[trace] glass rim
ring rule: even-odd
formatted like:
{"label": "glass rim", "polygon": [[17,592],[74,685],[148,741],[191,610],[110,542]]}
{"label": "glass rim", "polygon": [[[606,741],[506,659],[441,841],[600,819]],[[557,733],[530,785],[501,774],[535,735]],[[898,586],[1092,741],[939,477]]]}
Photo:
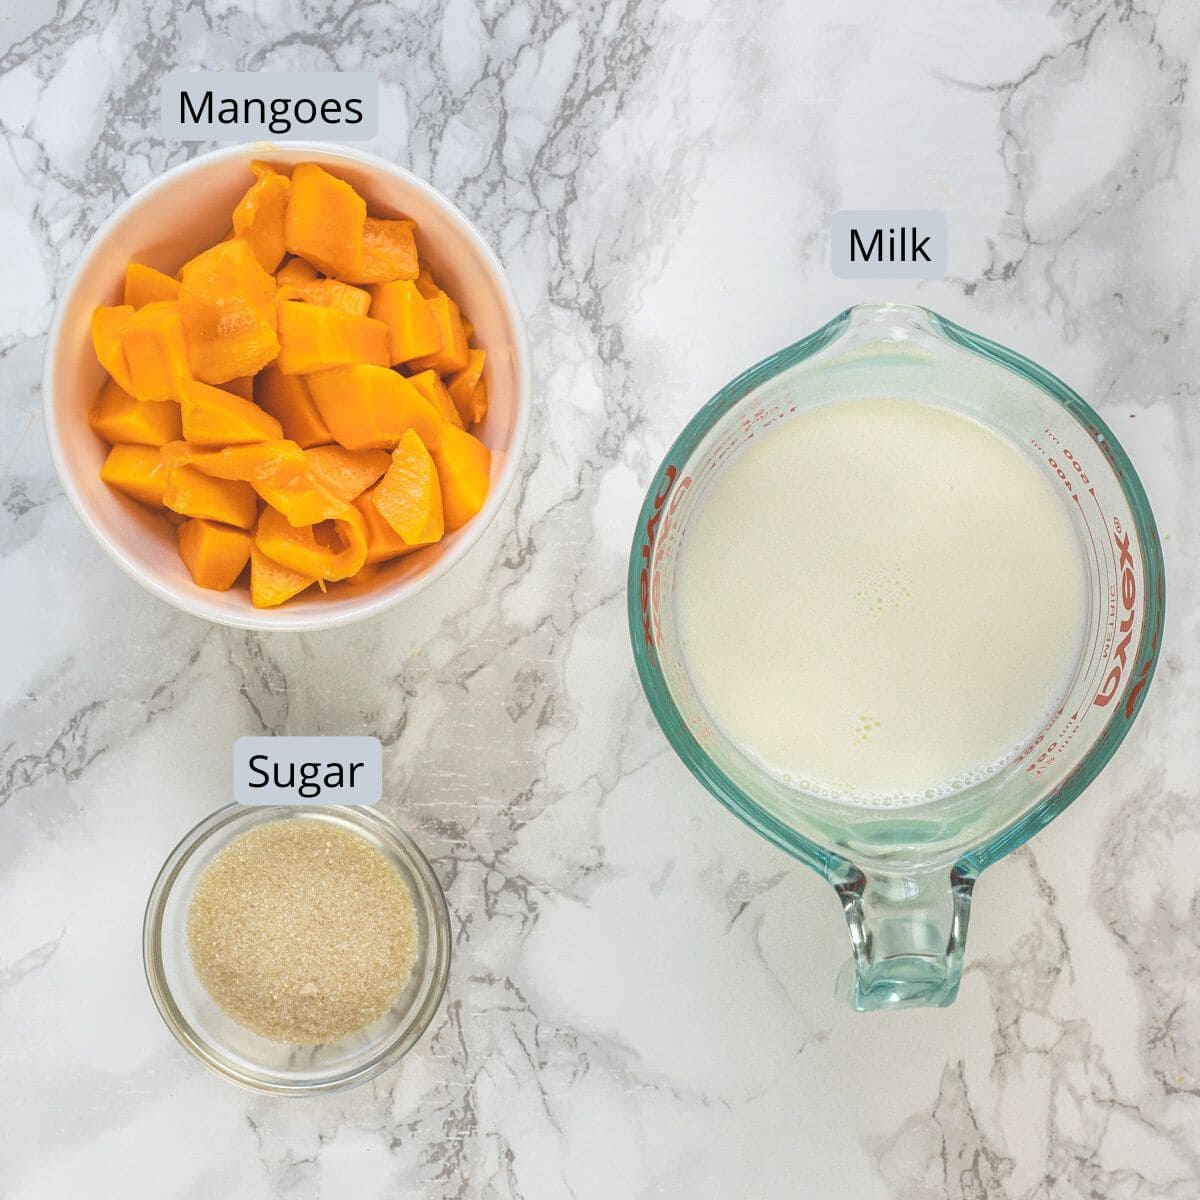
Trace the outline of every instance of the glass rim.
{"label": "glass rim", "polygon": [[681,470],[722,414],[762,384],[815,355],[838,339],[857,316],[890,312],[915,314],[936,336],[1022,377],[1047,394],[1085,427],[1115,465],[1118,484],[1129,505],[1142,549],[1147,599],[1135,662],[1148,662],[1142,675],[1130,671],[1103,732],[1072,771],[1040,800],[980,844],[955,857],[955,871],[973,878],[988,866],[1018,848],[1076,800],[1115,754],[1145,701],[1159,659],[1165,604],[1165,583],[1161,542],[1146,493],[1129,457],[1106,423],[1084,399],[1060,378],[1018,352],[971,331],[923,306],[904,303],[860,303],[840,312],[815,331],[745,369],[716,392],[687,423],[656,467],[637,517],[627,575],[627,614],[632,648],[639,679],[652,713],[673,749],[694,776],[729,811],[769,841],[831,880],[857,869],[853,863],[791,828],[739,788],[699,745],[670,693],[657,660],[644,643],[642,600],[643,551],[651,545],[646,533],[663,501],[661,482],[670,469]]}
{"label": "glass rim", "polygon": [[[147,983],[158,1012],[174,1037],[201,1063],[230,1082],[262,1094],[300,1096],[341,1092],[373,1079],[403,1058],[426,1031],[443,999],[449,975],[452,933],[445,894],[426,856],[409,835],[375,809],[359,806],[311,805],[248,806],[233,802],[209,814],[184,835],[170,852],[156,878],[145,907],[143,926],[143,966]],[[418,885],[413,894],[414,904],[425,920],[432,960],[427,983],[397,1028],[374,1054],[352,1068],[335,1074],[288,1082],[241,1068],[195,1029],[180,1010],[166,976],[163,957],[163,922],[167,901],[185,866],[219,833],[240,820],[251,820],[266,808],[275,820],[330,813],[387,843],[390,851],[410,870]]]}

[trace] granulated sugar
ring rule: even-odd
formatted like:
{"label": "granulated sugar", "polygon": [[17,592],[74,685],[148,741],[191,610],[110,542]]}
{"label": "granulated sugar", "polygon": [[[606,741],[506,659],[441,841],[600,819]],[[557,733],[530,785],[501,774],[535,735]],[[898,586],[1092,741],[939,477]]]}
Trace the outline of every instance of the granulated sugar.
{"label": "granulated sugar", "polygon": [[365,838],[324,820],[294,818],[267,823],[232,840],[204,870],[194,890],[188,917],[189,946],[198,978],[218,1005],[238,1023],[265,1037],[285,1043],[314,1044],[340,1038],[370,1025],[396,1002],[411,976],[418,950],[418,926],[412,897],[404,880],[384,855]]}

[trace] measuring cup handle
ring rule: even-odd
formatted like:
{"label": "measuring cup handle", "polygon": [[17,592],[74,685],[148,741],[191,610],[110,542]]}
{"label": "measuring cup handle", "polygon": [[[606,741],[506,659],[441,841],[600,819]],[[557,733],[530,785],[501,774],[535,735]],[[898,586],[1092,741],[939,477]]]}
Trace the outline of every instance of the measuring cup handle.
{"label": "measuring cup handle", "polygon": [[844,879],[832,881],[842,903],[851,938],[852,956],[838,976],[837,993],[858,1011],[916,1007],[945,1007],[954,1001],[960,983],[974,879],[956,867],[907,875],[880,873],[869,875],[852,866]]}

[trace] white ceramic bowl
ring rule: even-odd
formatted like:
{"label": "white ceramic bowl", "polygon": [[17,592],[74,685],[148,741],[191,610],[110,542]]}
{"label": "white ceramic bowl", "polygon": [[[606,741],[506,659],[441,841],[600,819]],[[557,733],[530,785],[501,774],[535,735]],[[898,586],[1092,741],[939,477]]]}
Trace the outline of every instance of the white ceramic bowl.
{"label": "white ceramic bowl", "polygon": [[[528,353],[521,315],[497,258],[469,221],[432,187],[392,163],[357,150],[318,143],[244,144],[200,156],[169,171],[128,199],[91,239],[66,285],[49,332],[43,379],[44,412],[51,452],[63,487],[86,526],[119,566],[156,596],[190,613],[222,624],[264,630],[309,630],[345,624],[382,611],[441,576],[469,551],[495,516],[517,472],[531,405]],[[433,546],[383,565],[369,584],[336,587],[324,595],[314,588],[276,609],[254,609],[245,586],[222,593],[197,588],[177,553],[174,531],[162,518],[104,484],[98,476],[108,448],[87,425],[87,412],[105,377],[91,346],[89,319],[96,305],[120,303],[126,264],[132,259],[173,274],[186,259],[227,234],[232,208],[253,180],[248,165],[255,159],[288,166],[312,160],[356,186],[373,215],[409,217],[417,222],[418,245],[436,277],[475,325],[477,343],[485,349],[489,412],[477,433],[492,451],[490,491],[484,507],[471,521]]]}

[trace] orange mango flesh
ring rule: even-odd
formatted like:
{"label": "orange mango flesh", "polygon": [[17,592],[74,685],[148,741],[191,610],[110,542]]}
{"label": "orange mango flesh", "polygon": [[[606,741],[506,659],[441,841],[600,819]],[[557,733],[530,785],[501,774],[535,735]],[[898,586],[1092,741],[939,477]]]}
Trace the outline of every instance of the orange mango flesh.
{"label": "orange mango flesh", "polygon": [[317,582],[315,577],[293,571],[275,562],[264,554],[253,542],[250,547],[250,587],[251,601],[254,607],[263,608],[278,606]]}
{"label": "orange mango flesh", "polygon": [[283,284],[277,289],[276,297],[278,301],[299,300],[345,312],[358,317],[367,317],[371,301],[370,293],[360,288],[331,279],[317,279],[305,282]]}
{"label": "orange mango flesh", "polygon": [[331,442],[333,437],[312,400],[303,376],[283,374],[274,363],[258,374],[255,398],[260,407],[280,422],[284,436],[304,448]]}
{"label": "orange mango flesh", "polygon": [[310,262],[324,273],[339,276],[345,271],[352,271],[361,254],[366,216],[366,205],[350,184],[336,178],[318,165],[303,163],[293,169],[290,194],[284,225],[284,238],[287,251]]}
{"label": "orange mango flesh", "polygon": [[387,366],[387,327],[381,322],[318,304],[288,300],[278,304],[279,349],[276,366],[285,374],[307,374],[337,366],[363,363]]}
{"label": "orange mango flesh", "polygon": [[189,380],[181,383],[180,402],[184,438],[190,444],[222,446],[281,439],[283,435],[281,424],[251,401],[229,392],[198,381]]}
{"label": "orange mango flesh", "polygon": [[394,365],[439,352],[441,345],[441,336],[438,322],[431,308],[411,280],[396,280],[372,286],[370,293],[370,316],[387,324],[389,336],[389,362]]}
{"label": "orange mango flesh", "polygon": [[411,360],[409,365],[415,370],[433,369],[442,375],[453,374],[466,368],[469,360],[469,350],[458,307],[446,293],[440,292],[427,302],[438,326],[441,344],[437,352]]}
{"label": "orange mango flesh", "polygon": [[249,559],[252,538],[248,532],[199,518],[190,518],[179,526],[177,533],[179,553],[197,586],[210,590],[227,591],[237,581]]}
{"label": "orange mango flesh", "polygon": [[323,530],[321,524],[294,526],[280,513],[270,506],[262,513],[255,535],[255,545],[269,558],[292,571],[324,581],[335,581],[351,578],[366,563],[367,543],[365,526],[360,512],[352,504],[343,504],[337,515],[331,519],[332,530]]}
{"label": "orange mango flesh", "polygon": [[487,446],[469,433],[448,425],[439,446],[431,451],[436,467],[441,490],[446,528],[452,531],[460,528],[479,512],[485,502],[489,486],[491,455]]}
{"label": "orange mango flesh", "polygon": [[123,304],[138,309],[151,302],[177,300],[180,286],[177,280],[153,268],[132,261],[127,265],[124,286]]}
{"label": "orange mango flesh", "polygon": [[289,199],[290,179],[265,163],[255,162],[250,165],[256,180],[233,211],[232,219],[234,236],[245,239],[262,268],[268,272],[275,272],[285,254],[284,223]]}
{"label": "orange mango flesh", "polygon": [[353,503],[363,517],[368,545],[366,564],[376,564],[413,552],[420,547],[406,543],[384,518],[374,502],[374,496],[377,488],[370,488],[355,499]]}
{"label": "orange mango flesh", "polygon": [[485,357],[484,351],[471,348],[468,352],[468,365],[462,370],[450,376],[446,383],[447,390],[460,416],[464,428],[479,421],[486,412],[486,390],[482,393],[483,412],[477,412],[475,401],[478,384],[481,380]]}
{"label": "orange mango flesh", "polygon": [[190,463],[182,463],[169,470],[162,500],[164,506],[184,516],[200,517],[245,529],[253,527],[258,514],[257,496],[248,483],[212,478]]}
{"label": "orange mango flesh", "polygon": [[458,410],[445,384],[435,371],[427,370],[409,377],[409,381],[430,403],[445,421],[462,428],[463,422]]}
{"label": "orange mango flesh", "polygon": [[440,540],[445,530],[442,499],[437,469],[429,452],[417,434],[410,428],[401,439],[391,457],[391,464],[372,495],[372,502],[387,523],[406,545],[415,546],[431,544]]}
{"label": "orange mango flesh", "polygon": [[355,452],[334,443],[310,449],[305,452],[306,465],[312,478],[332,494],[345,501],[353,501],[375,482],[388,470],[391,460],[387,452],[378,448]]}
{"label": "orange mango flesh", "polygon": [[276,284],[280,287],[292,284],[301,284],[310,282],[320,279],[320,274],[312,264],[301,258],[289,256],[282,266],[275,273]]}
{"label": "orange mango flesh", "polygon": [[415,280],[419,273],[418,255],[413,232],[415,223],[405,220],[385,220],[366,217],[359,256],[351,268],[331,272],[347,283],[374,284],[397,280]]}
{"label": "orange mango flesh", "polygon": [[277,357],[280,347],[276,332],[275,281],[260,265],[247,241],[238,237],[215,246],[190,261],[183,267],[179,301],[192,376],[215,386],[240,376],[253,375]]}
{"label": "orange mango flesh", "polygon": [[389,368],[367,365],[358,365],[319,372],[308,377],[307,381],[312,398],[335,440],[350,450],[393,449],[407,429],[414,428],[427,445],[439,442],[443,422],[435,410],[408,380]]}
{"label": "orange mango flesh", "polygon": [[100,437],[111,444],[122,443],[161,446],[182,436],[180,406],[172,402],[140,402],[121,388],[111,377],[104,385],[90,409],[88,418],[91,429]]}
{"label": "orange mango flesh", "polygon": [[420,259],[413,221],[371,216],[352,186],[314,163],[283,169],[256,161],[225,239],[190,256],[174,276],[138,262],[126,264],[121,304],[97,307],[91,321],[92,347],[109,376],[88,410],[89,427],[109,448],[100,476],[108,485],[161,514],[197,587],[218,590],[245,587],[255,607],[275,607],[316,584],[360,588],[390,574],[384,563],[436,542],[477,514],[486,499],[491,458],[486,446],[467,431],[486,415],[485,352],[474,345],[474,329]]}
{"label": "orange mango flesh", "polygon": [[163,505],[167,474],[159,449],[151,446],[118,444],[112,446],[99,474],[105,482],[151,508]]}

